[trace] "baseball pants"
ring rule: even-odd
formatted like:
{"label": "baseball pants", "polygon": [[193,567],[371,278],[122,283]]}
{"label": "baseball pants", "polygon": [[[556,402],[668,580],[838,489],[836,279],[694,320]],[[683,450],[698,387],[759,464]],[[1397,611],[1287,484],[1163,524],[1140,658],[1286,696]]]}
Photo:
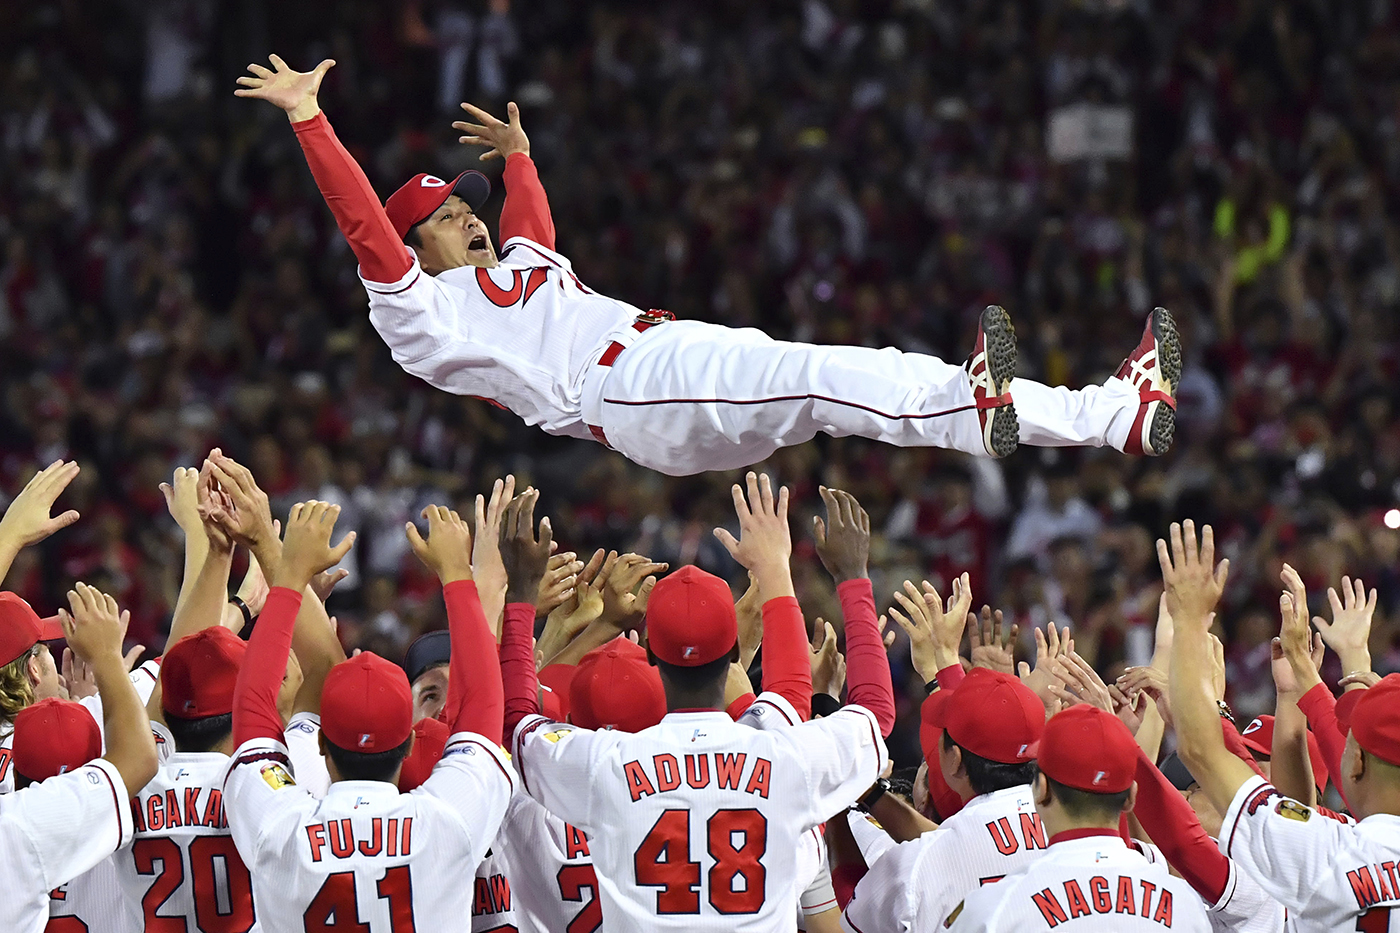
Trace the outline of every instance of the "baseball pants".
{"label": "baseball pants", "polygon": [[[637,334],[610,366],[594,366],[585,378],[581,414],[597,436],[638,464],[671,475],[738,469],[760,462],[782,447],[804,443],[820,432],[836,437],[859,436],[899,446],[935,446],[986,456],[970,382],[964,368],[924,354],[850,346],[824,346],[776,341],[754,328],[736,329],[693,321],[672,321]],[[1140,404],[1136,390],[1121,379],[1075,391],[1015,378],[1010,388],[1018,418],[1020,443],[1033,446],[1113,446],[1122,450]]]}

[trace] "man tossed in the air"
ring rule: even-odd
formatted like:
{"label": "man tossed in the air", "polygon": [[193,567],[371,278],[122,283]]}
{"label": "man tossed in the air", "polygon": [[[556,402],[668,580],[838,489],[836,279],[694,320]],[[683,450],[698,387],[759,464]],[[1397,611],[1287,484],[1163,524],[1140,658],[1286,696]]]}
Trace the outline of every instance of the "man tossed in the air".
{"label": "man tossed in the air", "polygon": [[552,434],[596,439],[642,465],[674,476],[744,467],[818,434],[865,437],[900,446],[938,446],[980,455],[1007,456],[1020,442],[1038,446],[1111,446],[1129,453],[1158,455],[1171,445],[1181,358],[1176,327],[1165,308],[1152,311],[1140,345],[1106,384],[1073,391],[1016,378],[1015,332],[1005,311],[992,305],[982,314],[972,355],[964,366],[900,350],[777,342],[758,331],[674,319],[598,294],[584,285],[555,247],[554,225],[514,103],[507,123],[464,104],[481,124],[457,123],[463,142],[489,146],[482,159],[503,157],[507,197],[501,212],[499,256],[484,222],[475,213],[491,192],[486,176],[470,170],[449,181],[419,173],[381,205],[366,176],[335,136],[316,99],[331,60],[300,74],[272,55],[273,70],[254,64],[234,94],[266,100],[287,112],[319,189],[359,262],[373,324],[403,369],[450,393],[487,398]]}

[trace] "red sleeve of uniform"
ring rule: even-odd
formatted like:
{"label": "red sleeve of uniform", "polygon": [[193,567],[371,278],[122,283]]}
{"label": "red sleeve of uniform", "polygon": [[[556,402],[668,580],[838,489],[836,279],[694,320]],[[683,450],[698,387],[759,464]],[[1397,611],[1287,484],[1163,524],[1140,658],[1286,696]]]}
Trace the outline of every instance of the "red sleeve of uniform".
{"label": "red sleeve of uniform", "polygon": [[871,581],[865,577],[838,584],[837,591],[842,609],[845,627],[847,674],[847,702],[864,707],[876,716],[882,735],[889,736],[895,724],[895,703],[888,657],[879,628]]}
{"label": "red sleeve of uniform", "polygon": [[791,596],[769,599],[762,607],[764,629],[763,648],[763,691],[778,693],[793,706],[803,721],[810,719],[812,692],[810,649],[802,613],[796,598]]}
{"label": "red sleeve of uniform", "polygon": [[387,284],[398,282],[412,267],[411,254],[394,229],[382,205],[364,173],[335,135],[324,113],[319,113],[316,117],[292,125],[318,188],[360,264],[362,274],[368,281]]}
{"label": "red sleeve of uniform", "polygon": [[1139,749],[1136,778],[1138,789],[1137,803],[1133,811],[1144,829],[1169,862],[1205,901],[1208,906],[1218,903],[1226,888],[1230,872],[1229,862],[1203,828],[1191,807],[1182,794],[1177,791],[1147,756]]}
{"label": "red sleeve of uniform", "polygon": [[751,692],[747,692],[730,703],[726,709],[726,711],[730,718],[737,721],[748,709],[756,700],[756,696]]}
{"label": "red sleeve of uniform", "polygon": [[450,637],[449,700],[455,695],[459,704],[453,714],[452,732],[473,732],[501,745],[504,704],[501,667],[496,657],[496,642],[485,617],[475,581],[455,581],[444,586]]}
{"label": "red sleeve of uniform", "polygon": [[1298,705],[1304,714],[1321,750],[1332,783],[1341,791],[1341,762],[1346,740],[1346,736],[1336,716],[1336,699],[1325,684],[1319,682],[1299,698]]}
{"label": "red sleeve of uniform", "polygon": [[505,607],[500,648],[500,667],[505,695],[504,718],[506,735],[513,736],[517,724],[526,716],[540,714],[538,677],[533,651],[533,630],[535,618],[535,607],[528,603],[510,603]]}
{"label": "red sleeve of uniform", "polygon": [[868,873],[868,867],[863,863],[848,863],[837,865],[830,870],[833,889],[839,906],[844,910],[854,894],[857,883]]}
{"label": "red sleeve of uniform", "polygon": [[535,165],[529,156],[523,153],[514,153],[507,158],[503,175],[505,197],[500,216],[499,231],[502,245],[514,236],[524,237],[551,249],[555,249],[555,230],[547,197]]}
{"label": "red sleeve of uniform", "polygon": [[967,675],[960,663],[951,665],[938,671],[935,678],[941,691],[950,691],[956,689]]}
{"label": "red sleeve of uniform", "polygon": [[284,742],[284,725],[277,707],[277,700],[287,666],[296,618],[302,602],[302,593],[285,587],[272,587],[248,643],[245,658],[240,668],[235,687],[232,728],[235,748],[252,739],[271,739]]}

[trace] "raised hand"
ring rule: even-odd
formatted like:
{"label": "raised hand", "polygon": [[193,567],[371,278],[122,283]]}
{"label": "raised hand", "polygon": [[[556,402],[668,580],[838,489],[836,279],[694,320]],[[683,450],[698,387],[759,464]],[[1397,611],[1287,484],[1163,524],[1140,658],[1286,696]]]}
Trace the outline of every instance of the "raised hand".
{"label": "raised hand", "polygon": [[[1302,694],[1291,663],[1284,655],[1281,638],[1275,636],[1271,641],[1271,671],[1279,699],[1296,701]],[[1311,637],[1311,648],[1310,652],[1311,664],[1315,671],[1320,671],[1325,655],[1326,647],[1320,635],[1314,634]]]}
{"label": "raised hand", "polygon": [[791,540],[788,518],[789,491],[782,486],[775,497],[770,477],[750,472],[746,475],[747,499],[743,488],[736,484],[732,487],[733,500],[740,527],[740,537],[737,541],[726,529],[716,527],[714,534],[735,560],[752,572],[759,585],[764,601],[783,596],[795,596],[790,573]]}
{"label": "raised hand", "polygon": [[208,495],[201,494],[200,512],[203,519],[217,523],[235,542],[248,548],[267,567],[277,562],[277,531],[271,514],[268,496],[258,486],[251,472],[233,459],[216,452],[212,453],[200,475],[207,476]]}
{"label": "raised hand", "polygon": [[478,493],[475,500],[475,529],[472,554],[472,569],[488,620],[496,618],[502,608],[507,579],[500,551],[500,528],[505,509],[515,495],[515,477],[508,474],[504,479],[496,479],[489,500]]}
{"label": "raised hand", "polygon": [[589,625],[601,616],[604,610],[604,596],[597,580],[605,559],[605,552],[599,549],[577,575],[570,596],[548,613],[545,627],[536,646],[549,659],[566,646]]}
{"label": "raised hand", "polygon": [[1111,713],[1115,713],[1113,698],[1110,690],[1097,673],[1081,656],[1071,650],[1065,657],[1063,667],[1064,681],[1063,685],[1056,683],[1049,684],[1049,692],[1066,707],[1082,703],[1097,707]]}
{"label": "raised hand", "polygon": [[980,624],[977,616],[968,614],[967,623],[970,645],[970,658],[973,667],[982,667],[1008,674],[1015,674],[1015,646],[1019,631],[1015,623],[1008,628],[1003,627],[1003,612],[984,605],[981,611]]}
{"label": "raised hand", "polygon": [[1112,701],[1114,714],[1119,718],[1135,737],[1141,728],[1147,711],[1148,696],[1142,693],[1137,694],[1136,698],[1131,698],[1116,684],[1108,684],[1107,688]]}
{"label": "raised hand", "polygon": [[265,100],[285,111],[292,122],[301,122],[315,117],[320,111],[317,96],[322,80],[335,61],[330,59],[323,60],[312,71],[304,73],[293,70],[277,55],[273,54],[268,57],[275,71],[253,62],[248,68],[252,75],[239,77],[236,82],[240,87],[233,92],[236,96]]}
{"label": "raised hand", "polygon": [[429,505],[422,510],[421,516],[428,521],[429,534],[425,541],[413,522],[406,523],[405,532],[414,553],[425,566],[437,575],[443,586],[453,582],[473,580],[471,530],[456,511],[441,506]]}
{"label": "raised hand", "polygon": [[164,497],[169,513],[186,536],[189,537],[202,532],[202,522],[198,507],[198,490],[200,471],[193,468],[179,467],[175,469],[171,483],[160,483],[159,488]]}
{"label": "raised hand", "polygon": [[291,509],[278,568],[274,575],[273,585],[303,592],[315,575],[340,562],[353,546],[356,536],[356,532],[350,532],[335,546],[329,544],[341,506],[314,500],[294,505]]}
{"label": "raised hand", "polygon": [[516,153],[530,154],[530,142],[521,125],[518,105],[511,101],[507,106],[508,122],[503,122],[484,110],[463,101],[461,108],[481,123],[474,123],[463,121],[453,122],[452,127],[465,133],[459,139],[460,143],[490,147],[478,158],[483,161],[499,158],[504,159]]}
{"label": "raised hand", "polygon": [[584,565],[573,551],[550,555],[545,576],[541,583],[536,608],[538,614],[547,615],[574,596],[578,573],[584,569]]}
{"label": "raised hand", "polygon": [[1182,523],[1172,523],[1170,531],[1170,552],[1166,541],[1158,538],[1157,549],[1166,591],[1166,608],[1176,626],[1186,625],[1199,633],[1209,628],[1213,611],[1223,592],[1229,569],[1228,558],[1215,563],[1213,530],[1210,525],[1203,526],[1199,548],[1194,522],[1189,519]]}
{"label": "raised hand", "polygon": [[815,631],[810,654],[813,689],[815,693],[824,693],[839,700],[846,679],[846,660],[837,647],[837,638],[833,626],[819,617],[815,622]]}
{"label": "raised hand", "polygon": [[644,556],[630,553],[618,556],[610,552],[594,583],[602,588],[604,608],[599,621],[623,631],[639,627],[643,621],[649,596],[656,583],[655,574],[668,570],[669,564],[662,562],[655,562]]}
{"label": "raised hand", "polygon": [[1291,667],[1298,696],[1306,692],[1321,681],[1312,660],[1313,650],[1313,637],[1309,622],[1307,600],[1304,584],[1294,568],[1285,563],[1281,575],[1285,590],[1281,593],[1279,603],[1281,619],[1280,648],[1284,658]]}
{"label": "raised hand", "polygon": [[1371,589],[1368,597],[1361,579],[1354,580],[1344,575],[1340,598],[1336,589],[1329,588],[1328,594],[1332,615],[1331,624],[1320,617],[1313,617],[1312,624],[1316,627],[1327,646],[1337,653],[1345,672],[1369,671],[1371,667],[1369,640],[1372,621],[1377,602],[1377,590]]}
{"label": "raised hand", "polygon": [[81,470],[77,463],[58,460],[38,472],[12,501],[0,522],[0,547],[9,550],[11,560],[22,548],[39,543],[54,533],[75,523],[81,517],[76,510],[68,510],[54,517],[50,514],[57,499]]}
{"label": "raised hand", "polygon": [[552,528],[547,516],[540,521],[538,538],[535,531],[534,509],[539,497],[539,491],[528,487],[524,492],[514,498],[506,508],[501,525],[500,551],[507,574],[507,602],[537,603],[541,583],[547,571],[552,541]]}
{"label": "raised hand", "polygon": [[925,580],[922,592],[909,581],[904,582],[904,592],[894,592],[894,598],[908,616],[891,606],[889,613],[910,639],[911,661],[916,671],[926,683],[933,681],[938,671],[959,663],[958,650],[971,597],[967,573],[953,581],[953,592],[946,607],[935,589]]}
{"label": "raised hand", "polygon": [[1062,655],[1072,651],[1073,645],[1069,628],[1065,626],[1062,635],[1052,623],[1047,623],[1043,632],[1040,628],[1033,629],[1037,652],[1034,670],[1025,662],[1020,662],[1018,669],[1019,679],[1040,698],[1048,710],[1058,706],[1058,701],[1050,690],[1051,685],[1064,685]]}
{"label": "raised hand", "polygon": [[323,571],[315,575],[311,580],[310,587],[313,593],[322,604],[326,602],[336,586],[350,575],[350,570],[342,568]]}
{"label": "raised hand", "polygon": [[825,521],[819,516],[813,517],[817,553],[823,565],[838,585],[849,580],[868,577],[868,557],[871,537],[869,516],[852,494],[820,485],[819,492],[826,507],[827,517]]}
{"label": "raised hand", "polygon": [[59,615],[68,645],[77,659],[95,666],[104,661],[114,660],[123,665],[122,648],[128,616],[120,611],[114,598],[79,581],[67,594],[69,610],[59,609]]}

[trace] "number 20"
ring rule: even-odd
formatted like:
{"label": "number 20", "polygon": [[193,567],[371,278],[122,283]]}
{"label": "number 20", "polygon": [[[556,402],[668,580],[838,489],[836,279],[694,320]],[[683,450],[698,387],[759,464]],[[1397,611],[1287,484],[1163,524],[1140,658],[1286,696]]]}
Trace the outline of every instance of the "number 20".
{"label": "number 20", "polygon": [[[708,873],[709,903],[718,913],[730,915],[758,913],[765,901],[766,868],[760,862],[766,851],[767,820],[757,809],[720,809],[706,823],[708,850],[715,863]],[[658,819],[634,854],[635,877],[637,885],[662,888],[656,895],[657,913],[665,915],[700,913],[700,864],[690,860],[690,810],[669,808]],[[743,836],[742,845],[734,845],[735,833]],[[743,878],[743,890],[735,890],[735,881]]]}

